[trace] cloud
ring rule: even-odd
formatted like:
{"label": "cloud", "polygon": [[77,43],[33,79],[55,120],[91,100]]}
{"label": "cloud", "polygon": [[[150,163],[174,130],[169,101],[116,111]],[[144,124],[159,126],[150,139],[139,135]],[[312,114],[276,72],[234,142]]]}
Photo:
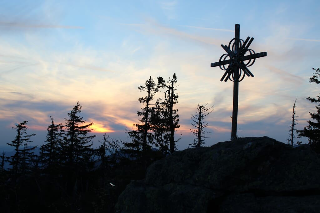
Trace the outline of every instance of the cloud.
{"label": "cloud", "polygon": [[54,118],[58,117],[58,120],[63,120],[63,116],[61,113],[65,112],[69,108],[68,105],[61,103],[46,101],[43,100],[37,101],[32,98],[31,99],[29,94],[21,94],[15,92],[13,98],[11,95],[11,99],[1,99],[1,103],[0,108],[1,112],[1,119],[13,120],[17,122],[21,122],[21,120],[27,120],[35,123],[32,125],[47,125],[50,121],[49,117],[50,115]]}
{"label": "cloud", "polygon": [[91,130],[92,128],[92,132],[97,133],[110,133],[115,131],[110,127],[104,123],[101,122],[93,119],[89,119],[90,124],[91,122],[93,123],[90,127]]}
{"label": "cloud", "polygon": [[161,1],[160,4],[162,9],[165,10],[171,10],[175,9],[176,4],[177,6],[177,1]]}
{"label": "cloud", "polygon": [[11,74],[15,71],[28,67],[36,66],[40,64],[38,63],[34,63],[32,64],[27,64],[20,66],[18,66],[14,68],[10,69],[0,72],[0,76],[6,74]]}
{"label": "cloud", "polygon": [[35,24],[20,22],[8,22],[0,21],[0,29],[3,28],[7,29],[14,28],[18,28],[25,29],[23,28],[30,29],[34,28],[41,29],[48,29],[52,28],[61,29],[84,29],[83,27],[77,26],[60,25],[42,24]]}
{"label": "cloud", "polygon": [[[1,99],[0,97],[0,100],[4,101],[9,100],[32,100],[34,97],[34,95],[26,93],[18,92],[14,91],[2,91],[5,90],[7,89],[3,89],[0,93],[6,93],[9,95],[3,95]],[[10,99],[8,98],[9,96],[10,98]]]}
{"label": "cloud", "polygon": [[80,26],[67,25],[57,24],[62,17],[62,13],[58,9],[57,5],[50,4],[49,6],[48,2],[39,3],[29,2],[19,2],[19,4],[11,3],[6,4],[2,4],[2,8],[0,10],[1,15],[0,18],[0,30],[2,33],[9,32],[19,32],[17,33],[25,32],[42,29],[85,29]]}
{"label": "cloud", "polygon": [[92,65],[81,65],[69,64],[65,63],[65,65],[70,66],[82,68],[89,70],[92,70],[106,72],[114,72],[114,71],[107,69]]}
{"label": "cloud", "polygon": [[234,30],[224,29],[211,28],[203,27],[192,26],[186,25],[181,25],[179,26],[184,26],[185,27],[198,29],[207,30],[221,31],[230,32],[234,33]]}
{"label": "cloud", "polygon": [[224,103],[226,94],[228,89],[226,88],[219,91],[219,92],[214,95],[213,104],[214,104],[214,108],[221,107],[220,105]]}
{"label": "cloud", "polygon": [[210,37],[201,36],[193,34],[191,34],[181,31],[177,30],[177,29],[162,25],[154,20],[155,19],[148,18],[144,20],[148,23],[144,24],[126,24],[126,25],[138,28],[144,32],[146,32],[158,35],[162,35],[171,36],[188,41],[192,41],[206,45],[210,44],[211,45],[215,45],[220,47],[223,42],[223,40]]}
{"label": "cloud", "polygon": [[231,129],[229,128],[218,126],[209,126],[206,128],[214,130],[215,132],[220,133],[231,132]]}
{"label": "cloud", "polygon": [[295,75],[292,74],[282,70],[270,65],[265,65],[271,72],[275,74],[281,79],[286,82],[294,84],[298,84],[299,85],[303,84],[305,81],[302,77]]}
{"label": "cloud", "polygon": [[138,47],[134,49],[131,53],[132,54],[133,54],[141,49],[141,47]]}
{"label": "cloud", "polygon": [[175,9],[178,3],[176,0],[172,0],[174,1],[160,1],[160,6],[164,13],[168,19],[175,19],[176,17]]}
{"label": "cloud", "polygon": [[296,38],[286,38],[292,40],[306,41],[316,42],[320,42],[320,40],[314,39],[310,39]]}

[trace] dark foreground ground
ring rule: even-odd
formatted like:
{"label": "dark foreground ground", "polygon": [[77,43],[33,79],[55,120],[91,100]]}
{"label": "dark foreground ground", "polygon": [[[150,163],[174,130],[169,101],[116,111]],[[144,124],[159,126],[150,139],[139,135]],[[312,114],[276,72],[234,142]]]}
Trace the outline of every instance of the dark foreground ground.
{"label": "dark foreground ground", "polygon": [[116,212],[123,213],[203,213],[207,212],[228,213],[252,213],[256,212],[265,213],[301,213],[305,212],[312,213],[320,212],[320,156],[314,152],[306,145],[295,148],[267,137],[242,138],[234,142],[224,142],[208,147],[183,150],[156,162],[149,166],[145,178],[141,180],[132,181],[121,194],[116,205]]}

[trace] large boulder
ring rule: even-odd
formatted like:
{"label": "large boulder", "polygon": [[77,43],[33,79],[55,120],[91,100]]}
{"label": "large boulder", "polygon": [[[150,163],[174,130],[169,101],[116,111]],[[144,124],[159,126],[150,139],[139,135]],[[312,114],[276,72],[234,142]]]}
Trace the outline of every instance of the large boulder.
{"label": "large boulder", "polygon": [[119,197],[116,207],[118,213],[171,213],[240,212],[293,212],[319,212],[320,206],[320,160],[319,155],[315,153],[306,145],[295,148],[267,137],[248,137],[239,139],[233,142],[229,141],[218,143],[210,147],[195,148],[176,152],[172,155],[153,163],[147,170],[145,179],[131,182]]}

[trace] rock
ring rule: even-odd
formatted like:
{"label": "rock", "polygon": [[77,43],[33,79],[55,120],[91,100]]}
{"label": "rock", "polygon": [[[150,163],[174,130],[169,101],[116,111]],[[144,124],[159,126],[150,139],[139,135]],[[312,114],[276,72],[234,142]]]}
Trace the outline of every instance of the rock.
{"label": "rock", "polygon": [[153,163],[147,170],[145,179],[131,182],[119,197],[116,207],[118,213],[173,213],[238,212],[316,212],[320,209],[320,157],[306,146],[300,146],[295,148],[277,141],[268,137],[250,137],[241,138],[234,142],[221,142],[210,147],[194,148],[176,152],[172,155]]}

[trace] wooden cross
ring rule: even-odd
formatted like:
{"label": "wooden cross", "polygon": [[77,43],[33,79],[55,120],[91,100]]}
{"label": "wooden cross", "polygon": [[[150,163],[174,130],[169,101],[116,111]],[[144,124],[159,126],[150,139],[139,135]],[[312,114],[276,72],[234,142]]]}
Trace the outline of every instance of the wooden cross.
{"label": "wooden cross", "polygon": [[[235,140],[237,137],[237,126],[238,104],[239,82],[243,80],[246,74],[249,77],[254,77],[254,76],[247,67],[253,66],[256,58],[267,56],[267,52],[256,53],[251,49],[249,47],[254,39],[249,37],[244,41],[240,37],[240,25],[236,23],[235,28],[235,38],[230,41],[228,46],[221,44],[222,48],[226,51],[227,54],[224,54],[220,57],[219,62],[211,63],[211,67],[219,66],[221,70],[226,70],[220,81],[224,81],[226,82],[229,80],[234,82],[233,93],[233,102],[232,125],[231,140]],[[226,69],[225,65],[229,65]]]}

